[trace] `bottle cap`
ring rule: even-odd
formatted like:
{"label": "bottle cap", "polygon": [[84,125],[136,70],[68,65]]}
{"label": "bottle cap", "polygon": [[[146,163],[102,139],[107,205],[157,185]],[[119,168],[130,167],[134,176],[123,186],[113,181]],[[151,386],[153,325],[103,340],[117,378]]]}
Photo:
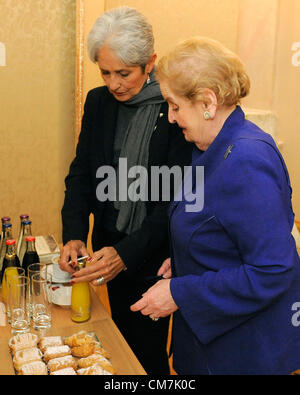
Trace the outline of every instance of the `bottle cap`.
{"label": "bottle cap", "polygon": [[23,215],[20,215],[20,219],[24,219],[29,218],[29,215],[25,214],[21,214]]}
{"label": "bottle cap", "polygon": [[35,237],[33,236],[27,236],[26,239],[26,241],[31,242],[31,241],[35,241]]}
{"label": "bottle cap", "polygon": [[3,222],[7,222],[11,220],[11,218],[9,217],[2,217],[1,219],[3,224]]}
{"label": "bottle cap", "polygon": [[82,257],[81,259],[79,258],[77,262],[77,270],[80,270],[86,267],[86,258]]}
{"label": "bottle cap", "polygon": [[6,245],[14,245],[15,244],[15,240],[13,239],[8,239],[10,240],[6,240]]}

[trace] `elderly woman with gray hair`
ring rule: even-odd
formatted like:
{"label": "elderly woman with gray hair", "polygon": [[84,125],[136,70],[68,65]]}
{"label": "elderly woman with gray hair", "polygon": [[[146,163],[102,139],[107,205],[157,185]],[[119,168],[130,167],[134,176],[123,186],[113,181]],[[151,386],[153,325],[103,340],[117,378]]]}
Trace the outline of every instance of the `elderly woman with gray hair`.
{"label": "elderly woman with gray hair", "polygon": [[[156,280],[156,275],[162,261],[169,256],[167,211],[169,204],[159,191],[156,201],[147,200],[151,195],[151,177],[143,185],[141,178],[134,198],[129,192],[135,185],[128,175],[128,196],[123,171],[144,168],[150,175],[152,166],[170,168],[176,165],[182,167],[190,163],[192,147],[186,142],[179,128],[168,123],[168,107],[162,96],[154,75],[154,67],[156,59],[152,27],[143,15],[130,7],[120,7],[104,13],[96,21],[88,37],[88,49],[91,60],[97,63],[106,86],[95,88],[88,93],[85,104],[81,131],[75,156],[65,181],[66,186],[65,199],[62,212],[64,246],[61,254],[60,265],[62,269],[73,273],[72,283],[88,281],[95,285],[107,284],[112,317],[148,374],[169,374],[169,368],[166,347],[169,321],[168,317],[160,319],[138,315],[130,311],[130,307]],[[79,256],[89,255],[86,246],[89,229],[89,217],[91,213],[94,217],[92,237],[93,251],[88,267],[76,272],[68,263],[70,259],[75,267]],[[115,177],[110,178],[108,169],[114,171]],[[112,180],[117,180],[116,185],[112,185]]]}

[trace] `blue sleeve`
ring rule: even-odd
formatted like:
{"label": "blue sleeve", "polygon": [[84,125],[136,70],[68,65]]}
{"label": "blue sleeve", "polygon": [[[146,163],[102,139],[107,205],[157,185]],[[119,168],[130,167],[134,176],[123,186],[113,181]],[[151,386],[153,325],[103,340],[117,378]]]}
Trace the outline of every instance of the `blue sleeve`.
{"label": "blue sleeve", "polygon": [[[201,276],[191,275],[171,279],[171,293],[183,316],[193,331],[202,343],[206,344],[243,323],[278,300],[289,288],[294,276],[293,267],[299,260],[291,231],[293,224],[293,215],[290,198],[291,198],[288,176],[283,160],[273,147],[261,141],[243,140],[235,147],[230,161],[224,165],[223,183],[216,187],[217,195],[204,197],[208,200],[218,199],[216,206],[216,219],[234,243],[240,257],[240,265],[224,267],[218,271],[207,270]],[[194,256],[197,257],[197,243],[193,242]]]}

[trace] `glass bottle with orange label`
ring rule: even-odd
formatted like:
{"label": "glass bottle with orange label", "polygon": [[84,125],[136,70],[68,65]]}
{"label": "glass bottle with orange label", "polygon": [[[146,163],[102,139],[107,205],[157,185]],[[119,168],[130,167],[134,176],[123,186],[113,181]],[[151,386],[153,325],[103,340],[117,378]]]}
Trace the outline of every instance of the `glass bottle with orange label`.
{"label": "glass bottle with orange label", "polygon": [[[89,320],[90,316],[90,304],[91,304],[89,282],[79,282],[81,283],[76,283],[72,285],[71,304],[71,308],[72,312],[71,319],[75,322],[83,322]],[[85,267],[86,263],[86,259],[81,261],[78,261],[77,270],[80,270]]]}

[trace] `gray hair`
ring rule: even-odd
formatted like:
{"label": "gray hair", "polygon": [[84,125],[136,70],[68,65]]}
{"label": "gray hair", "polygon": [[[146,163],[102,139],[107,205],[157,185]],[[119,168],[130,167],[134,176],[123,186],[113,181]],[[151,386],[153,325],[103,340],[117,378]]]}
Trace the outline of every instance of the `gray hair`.
{"label": "gray hair", "polygon": [[129,66],[145,66],[154,52],[154,39],[152,27],[144,15],[133,8],[124,6],[110,10],[99,16],[95,22],[88,36],[87,41],[88,53],[90,58],[93,62],[97,62],[98,52],[102,46],[107,45],[123,63]]}

